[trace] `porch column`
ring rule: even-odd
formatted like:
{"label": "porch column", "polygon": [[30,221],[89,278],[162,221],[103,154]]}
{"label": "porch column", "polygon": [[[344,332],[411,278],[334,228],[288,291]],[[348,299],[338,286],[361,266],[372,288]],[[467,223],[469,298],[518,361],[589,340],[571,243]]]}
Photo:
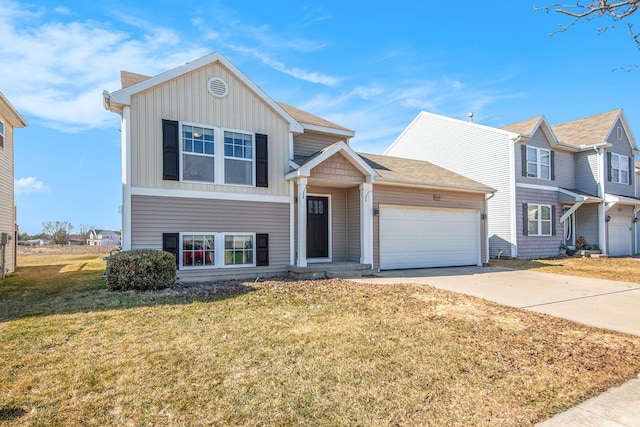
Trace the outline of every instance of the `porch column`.
{"label": "porch column", "polygon": [[296,266],[301,267],[306,267],[307,265],[307,201],[306,197],[307,191],[307,177],[300,177],[296,179],[297,189],[298,210],[297,259]]}
{"label": "porch column", "polygon": [[371,183],[363,183],[359,185],[360,193],[360,223],[361,227],[360,238],[360,247],[361,251],[360,264],[370,264],[373,268],[373,188]]}

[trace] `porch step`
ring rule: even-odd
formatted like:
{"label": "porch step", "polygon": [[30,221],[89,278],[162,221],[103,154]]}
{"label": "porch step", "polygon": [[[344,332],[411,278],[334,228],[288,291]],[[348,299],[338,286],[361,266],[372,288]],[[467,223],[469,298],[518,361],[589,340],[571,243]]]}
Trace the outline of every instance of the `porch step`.
{"label": "porch step", "polygon": [[322,263],[310,264],[306,267],[290,266],[288,268],[289,274],[294,278],[300,280],[312,280],[326,278],[358,278],[364,275],[373,273],[371,264],[364,264],[348,262],[337,262],[335,263]]}

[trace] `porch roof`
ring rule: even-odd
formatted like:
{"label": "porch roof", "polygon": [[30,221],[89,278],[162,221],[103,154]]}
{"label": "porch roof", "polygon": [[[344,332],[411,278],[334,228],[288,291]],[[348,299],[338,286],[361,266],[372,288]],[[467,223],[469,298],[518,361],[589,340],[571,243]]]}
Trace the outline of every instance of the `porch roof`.
{"label": "porch roof", "polygon": [[560,192],[567,195],[575,198],[575,202],[596,203],[601,202],[602,198],[592,194],[579,190],[575,189],[571,189],[559,188]]}
{"label": "porch roof", "polygon": [[640,199],[632,197],[618,195],[607,193],[605,196],[605,201],[608,203],[612,202],[617,204],[628,205],[640,206]]}

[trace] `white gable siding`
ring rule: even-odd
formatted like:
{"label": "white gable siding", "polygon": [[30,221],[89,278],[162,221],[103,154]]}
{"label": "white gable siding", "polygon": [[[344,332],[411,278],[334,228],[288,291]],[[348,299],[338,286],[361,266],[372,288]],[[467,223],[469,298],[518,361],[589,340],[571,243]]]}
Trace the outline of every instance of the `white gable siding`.
{"label": "white gable siding", "polygon": [[[632,148],[629,140],[619,119],[618,120],[607,140],[613,146],[606,151],[622,155],[632,158]],[[635,193],[635,189],[633,185],[629,184],[623,184],[606,181],[605,186],[606,192],[609,193],[633,197]],[[618,126],[622,128],[622,139],[617,139],[617,128]],[[629,175],[630,179],[634,178],[633,168]]]}
{"label": "white gable siding", "polygon": [[[284,180],[284,175],[288,170],[288,123],[227,69],[219,63],[213,63],[131,97],[131,162],[133,166],[131,181],[133,187],[243,193],[280,196],[288,194],[288,186]],[[269,173],[269,188],[263,188],[166,181],[162,180],[162,119],[174,120],[235,130],[260,133],[268,135]],[[208,79],[213,76],[222,78],[228,84],[228,95],[223,98],[215,98],[208,93],[207,86]]]}
{"label": "white gable siding", "polygon": [[515,216],[511,208],[514,196],[513,143],[506,132],[447,118],[421,113],[414,121],[398,138],[385,154],[395,156],[428,161],[496,189],[497,193],[489,200],[488,208],[489,230],[491,257],[496,257],[501,250],[503,256],[512,255],[512,248],[515,244]]}

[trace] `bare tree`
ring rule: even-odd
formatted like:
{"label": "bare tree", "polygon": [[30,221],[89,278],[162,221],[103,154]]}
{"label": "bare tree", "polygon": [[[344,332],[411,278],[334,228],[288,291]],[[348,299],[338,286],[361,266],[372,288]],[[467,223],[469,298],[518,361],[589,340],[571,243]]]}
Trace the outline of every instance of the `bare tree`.
{"label": "bare tree", "polygon": [[534,7],[535,11],[543,10],[547,12],[552,11],[571,17],[573,19],[567,24],[558,24],[559,29],[549,34],[552,35],[559,32],[564,32],[576,24],[581,21],[588,22],[595,19],[602,18],[606,21],[604,25],[598,27],[598,33],[602,33],[610,29],[615,28],[618,23],[626,22],[631,37],[640,50],[640,33],[634,31],[633,23],[625,21],[629,17],[640,9],[640,0],[591,0],[583,1],[579,0],[574,4],[554,3],[545,7]]}
{"label": "bare tree", "polygon": [[59,221],[53,222],[50,221],[42,223],[43,227],[43,233],[47,235],[51,239],[51,243],[60,245],[68,243],[71,231],[73,228],[72,224],[66,221]]}

